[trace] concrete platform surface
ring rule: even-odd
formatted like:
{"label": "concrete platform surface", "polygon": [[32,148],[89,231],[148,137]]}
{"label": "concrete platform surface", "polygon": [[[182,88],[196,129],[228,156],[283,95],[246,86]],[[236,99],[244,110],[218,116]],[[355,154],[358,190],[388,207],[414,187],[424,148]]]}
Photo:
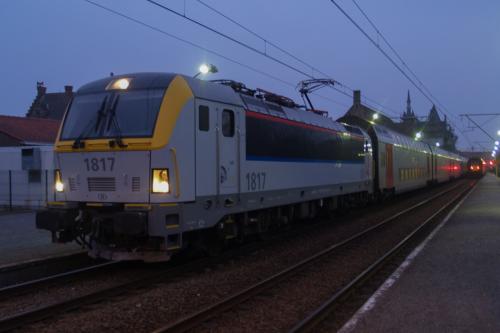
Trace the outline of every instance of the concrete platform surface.
{"label": "concrete platform surface", "polygon": [[50,232],[36,229],[35,222],[35,212],[27,212],[25,213],[20,213],[4,214],[0,215],[0,266],[4,266],[13,263],[55,256],[61,254],[78,252],[82,249],[76,244],[55,244],[51,243]]}
{"label": "concrete platform surface", "polygon": [[342,332],[500,332],[500,179],[488,173],[448,221],[428,239],[426,244],[409,256],[405,262],[343,328]]}

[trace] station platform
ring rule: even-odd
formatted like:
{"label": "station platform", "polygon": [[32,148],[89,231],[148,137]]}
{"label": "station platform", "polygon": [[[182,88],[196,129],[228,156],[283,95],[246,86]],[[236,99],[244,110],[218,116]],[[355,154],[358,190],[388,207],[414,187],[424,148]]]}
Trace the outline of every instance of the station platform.
{"label": "station platform", "polygon": [[468,332],[500,332],[500,179],[488,173],[464,201],[461,206],[420,245],[350,320],[344,326],[340,332]]}
{"label": "station platform", "polygon": [[52,257],[59,255],[80,252],[81,248],[76,244],[57,244],[51,243],[51,237],[48,231],[36,229],[35,222],[35,212],[26,212],[18,213],[1,213],[0,218],[0,267],[22,262]]}

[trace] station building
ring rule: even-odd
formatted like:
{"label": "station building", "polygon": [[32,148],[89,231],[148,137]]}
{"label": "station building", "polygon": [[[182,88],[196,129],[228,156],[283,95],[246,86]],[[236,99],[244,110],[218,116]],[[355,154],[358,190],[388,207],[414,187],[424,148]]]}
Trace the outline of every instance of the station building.
{"label": "station building", "polygon": [[399,123],[390,118],[363,104],[361,100],[361,91],[355,90],[353,96],[353,104],[345,115],[352,115],[369,120],[373,120],[373,115],[376,114],[378,115],[376,122],[393,130],[414,138],[417,132],[422,132],[422,141],[435,146],[437,142],[441,148],[449,151],[456,152],[456,145],[457,138],[447,121],[446,116],[441,120],[435,106],[433,105],[427,117],[417,117],[411,105],[410,93],[408,91],[406,110],[402,115]]}

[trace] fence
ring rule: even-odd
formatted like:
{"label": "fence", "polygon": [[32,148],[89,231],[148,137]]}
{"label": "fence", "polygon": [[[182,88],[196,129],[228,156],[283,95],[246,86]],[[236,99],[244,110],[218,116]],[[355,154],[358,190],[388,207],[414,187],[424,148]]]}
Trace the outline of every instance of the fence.
{"label": "fence", "polygon": [[0,209],[8,210],[21,209],[33,209],[42,207],[46,205],[47,201],[55,201],[54,179],[53,170],[8,170],[6,171],[0,171]]}

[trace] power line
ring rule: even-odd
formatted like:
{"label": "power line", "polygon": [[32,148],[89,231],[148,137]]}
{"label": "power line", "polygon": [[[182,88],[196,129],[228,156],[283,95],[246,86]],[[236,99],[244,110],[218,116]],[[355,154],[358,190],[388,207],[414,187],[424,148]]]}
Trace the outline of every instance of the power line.
{"label": "power line", "polygon": [[[337,8],[367,39],[389,60],[393,66],[405,76],[430,102],[434,104],[434,102],[408,75],[380,46],[353,18],[334,0],[329,1],[334,4]],[[146,0],[149,1],[151,0]]]}
{"label": "power line", "polygon": [[[423,91],[421,87],[417,85],[414,81],[394,60],[385,50],[381,48],[379,44],[355,21],[335,0],[329,0],[352,24],[372,43],[407,80],[429,101],[433,104],[438,104],[443,105],[429,92],[430,97]],[[417,79],[424,88],[428,90],[418,78],[411,70],[388,42],[371,20],[370,20],[366,14],[357,3],[353,0],[355,4],[372,26],[383,39],[389,46],[402,62]],[[470,141],[463,131],[459,128],[450,120],[450,123],[461,132],[469,143],[471,143]],[[446,113],[442,110],[438,109],[438,111],[445,115],[449,112],[446,108],[442,108],[447,111]],[[449,113],[453,116],[455,115]]]}
{"label": "power line", "polygon": [[[426,91],[437,103],[441,107],[446,111],[449,112],[444,106],[432,93],[427,87],[419,78],[414,71],[410,68],[408,64],[385,37],[384,35],[378,28],[375,24],[368,16],[366,13],[357,2],[356,0],[352,0],[356,7],[361,13],[377,33],[396,56],[400,60],[402,64],[413,76],[418,82]],[[456,117],[458,120],[458,117],[451,113],[451,115]]]}
{"label": "power line", "polygon": [[[284,61],[270,55],[269,54],[224,33],[201,22],[195,19],[177,11],[154,0],[144,0],[160,8],[199,26],[235,43],[249,50],[269,59],[311,79],[315,79],[316,77],[294,66],[289,64]],[[338,81],[296,56],[273,43],[226,15],[212,7],[199,0],[197,1],[246,31],[272,46],[308,67],[311,71],[315,71],[333,80],[340,86],[353,91],[353,89]],[[333,89],[345,95],[346,93],[334,86]],[[375,101],[376,104],[383,105]]]}
{"label": "power line", "polygon": [[213,7],[201,0],[196,0],[197,2],[231,22],[247,32],[260,39],[264,42],[265,46],[270,45],[285,54],[289,56],[295,60],[301,63],[307,67],[313,72],[315,71],[323,75],[328,76],[328,75],[301,59],[296,56],[290,52],[286,50],[274,43],[263,37],[254,31],[245,26]]}
{"label": "power line", "polygon": [[[316,72],[322,75],[326,78],[333,79],[331,76],[319,69],[296,56],[290,52],[279,46],[275,43],[264,37],[225,14],[201,0],[196,0],[197,2],[234,24],[254,36],[263,41],[265,46],[270,45],[285,54],[296,60],[304,65],[309,68],[312,72]],[[381,107],[386,110],[399,116],[399,112],[392,109],[367,96],[364,95],[363,98],[370,101],[375,104],[379,106],[377,107],[369,106],[375,109],[379,109]],[[341,82],[334,80],[338,85],[351,91],[351,94],[354,90],[354,89]],[[347,96],[352,97],[352,95],[348,95],[343,91],[342,91],[334,86],[332,88],[337,91]],[[381,113],[383,112],[376,110]]]}
{"label": "power line", "polygon": [[[196,0],[197,2],[234,24],[264,42],[265,45],[270,45],[278,50],[309,68],[312,72],[316,72],[322,75],[326,78],[333,79],[331,76],[314,66],[308,63],[302,59],[296,56],[275,43],[264,37],[225,14],[201,0]],[[363,97],[367,100],[369,100],[383,108],[393,112],[399,116],[399,112],[394,111],[378,102],[377,101],[366,96]],[[337,84],[353,92],[354,89],[336,80],[333,81]],[[334,87],[338,92],[347,96],[352,97],[352,96]]]}
{"label": "power line", "polygon": [[298,73],[313,79],[314,77],[308,73],[279,59],[259,50],[252,46],[228,35],[199,21],[194,19],[168,7],[153,0],[144,0],[158,7],[182,18],[187,20],[192,23],[197,25],[218,35],[235,43],[249,50],[267,58]]}
{"label": "power line", "polygon": [[[92,5],[102,9],[110,13],[142,26],[150,29],[171,38],[193,47],[214,55],[235,64],[257,73],[277,81],[283,84],[291,87],[295,89],[296,85],[295,84],[261,70],[229,57],[223,54],[200,45],[183,38],[177,36],[166,31],[120,12],[90,0],[82,0]],[[334,103],[345,107],[345,104],[320,94],[315,93],[316,96]]]}

